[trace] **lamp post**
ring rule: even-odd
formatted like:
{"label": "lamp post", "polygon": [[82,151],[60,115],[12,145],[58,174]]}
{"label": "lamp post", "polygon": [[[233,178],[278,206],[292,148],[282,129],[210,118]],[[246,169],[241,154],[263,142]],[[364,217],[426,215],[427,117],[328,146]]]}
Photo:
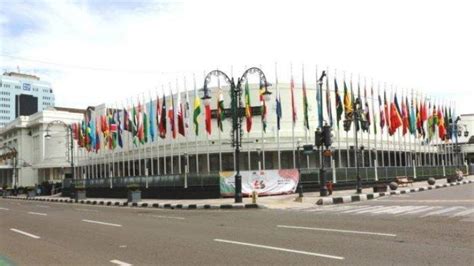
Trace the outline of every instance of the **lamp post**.
{"label": "lamp post", "polygon": [[230,91],[232,102],[232,131],[231,135],[232,139],[232,145],[235,149],[236,162],[235,189],[235,195],[234,197],[235,203],[242,203],[242,178],[240,174],[240,152],[242,133],[242,104],[241,100],[242,90],[242,86],[247,80],[247,76],[250,74],[258,74],[260,79],[260,86],[264,88],[263,97],[266,102],[270,100],[271,93],[267,88],[272,85],[268,82],[262,70],[256,67],[252,67],[244,71],[241,77],[238,79],[236,84],[233,77],[231,79],[225,72],[218,70],[213,70],[206,75],[204,82],[203,90],[204,94],[202,99],[206,108],[209,108],[211,97],[208,85],[211,81],[212,77],[224,78],[225,82],[230,85]]}
{"label": "lamp post", "polygon": [[50,127],[56,125],[60,125],[64,127],[65,128],[67,132],[67,136],[69,139],[70,144],[69,146],[70,156],[71,174],[73,181],[75,178],[75,174],[74,157],[74,143],[72,126],[60,120],[56,120],[49,122],[47,125],[45,138],[47,139],[51,139],[50,131]]}

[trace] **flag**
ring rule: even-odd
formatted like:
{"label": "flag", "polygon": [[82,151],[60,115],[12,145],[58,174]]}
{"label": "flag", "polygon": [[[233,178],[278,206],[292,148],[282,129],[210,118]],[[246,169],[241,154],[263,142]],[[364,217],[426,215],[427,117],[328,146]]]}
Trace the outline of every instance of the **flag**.
{"label": "flag", "polygon": [[[348,120],[352,120],[353,114],[353,105],[352,101],[351,96],[349,93],[345,80],[344,81],[344,107],[345,119]],[[349,124],[349,127],[346,129],[344,130],[349,131],[350,129],[350,125],[352,124]]]}
{"label": "flag", "polygon": [[123,108],[123,130],[128,131],[130,131],[131,130],[130,125],[130,119],[128,111],[127,112],[126,108]]}
{"label": "flag", "polygon": [[375,101],[373,86],[373,84],[372,83],[371,89],[372,105],[372,110],[373,124],[372,122],[373,126],[374,134],[377,134],[377,121],[374,109],[375,107],[374,101]]}
{"label": "flag", "polygon": [[407,107],[408,100],[409,99],[405,98],[405,102],[402,97],[402,135],[404,136],[408,132],[409,126],[409,115]]}
{"label": "flag", "polygon": [[439,120],[438,123],[438,130],[439,138],[442,140],[446,140],[446,138],[447,132],[446,134],[445,120],[443,116],[443,112],[442,109],[443,109],[442,107],[438,109],[438,115],[437,115]]}
{"label": "flag", "polygon": [[247,132],[250,132],[252,125],[252,113],[250,97],[250,91],[248,81],[246,81],[245,86],[245,110],[246,122],[246,126]]}
{"label": "flag", "polygon": [[446,133],[445,140],[447,141],[451,139],[451,134],[450,123],[451,119],[449,111],[447,106],[445,106],[444,111],[444,125],[446,129]]}
{"label": "flag", "polygon": [[197,137],[199,134],[199,123],[198,119],[201,112],[201,102],[195,88],[194,110],[193,113],[193,120],[195,128],[195,133]]}
{"label": "flag", "polygon": [[119,147],[123,148],[122,133],[122,125],[120,117],[120,113],[117,109],[116,113],[117,127],[117,142]]}
{"label": "flag", "polygon": [[97,120],[96,118],[95,124],[96,122],[95,135],[95,149],[96,153],[100,150],[101,146],[100,137],[99,132],[98,125],[100,125]]}
{"label": "flag", "polygon": [[162,105],[161,104],[160,121],[159,128],[160,136],[163,140],[164,139],[166,138],[167,130],[167,114],[166,99],[164,94],[163,92]]}
{"label": "flag", "polygon": [[423,104],[421,100],[420,101],[416,103],[416,124],[418,133],[420,137],[425,138],[426,134],[426,133],[423,126],[422,114]]}
{"label": "flag", "polygon": [[391,123],[390,118],[389,105],[387,101],[386,92],[384,89],[384,111],[385,121],[388,131],[390,131],[390,127]]}
{"label": "flag", "polygon": [[267,123],[266,119],[267,111],[266,103],[264,97],[265,87],[261,80],[260,84],[259,93],[259,97],[261,109],[261,114],[262,128],[263,132],[266,132]]}
{"label": "flag", "polygon": [[[304,127],[309,130],[309,126],[308,109],[308,96],[306,93],[306,85],[304,81],[304,73],[303,75],[303,85],[302,83],[303,91],[303,103]],[[323,114],[321,111],[319,119],[321,119]],[[322,100],[321,97],[321,95],[319,95],[320,100]],[[320,124],[322,125],[322,121],[320,120]],[[319,107],[322,107],[321,104]],[[322,108],[321,109],[322,112]],[[322,128],[322,126],[320,127]]]}
{"label": "flag", "polygon": [[[323,117],[323,111],[322,90],[322,84],[319,84],[319,82],[317,79],[316,90],[316,98],[318,114],[318,127],[321,128],[323,127],[324,118]],[[303,76],[303,81],[302,85],[303,89],[303,95],[304,125],[308,130],[309,128],[308,113],[308,102],[306,92],[306,88],[304,80],[304,74]]]}
{"label": "flag", "polygon": [[386,121],[385,117],[384,110],[382,103],[382,100],[380,95],[380,91],[378,97],[379,105],[380,121],[380,127],[382,130],[383,133],[383,129],[385,125],[385,119]]}
{"label": "flag", "polygon": [[341,97],[338,90],[338,87],[336,78],[334,78],[335,96],[336,114],[337,127],[339,128],[339,123],[342,117],[343,109],[343,107]]}
{"label": "flag", "polygon": [[332,110],[331,103],[331,99],[330,95],[331,95],[329,83],[329,80],[326,76],[326,104],[327,114],[329,122],[329,126],[333,126]]}
{"label": "flag", "polygon": [[[413,106],[417,103],[414,104],[414,99],[411,99],[410,113],[409,118],[410,118],[409,121],[410,126],[409,127],[410,134],[415,135],[416,135],[416,119],[417,119],[415,111],[415,106]],[[407,107],[408,105],[408,96],[407,98]]]}
{"label": "flag", "polygon": [[366,85],[365,83],[364,90],[364,117],[365,121],[363,130],[367,132],[370,132],[370,127],[371,123],[370,116],[369,104],[368,102]]}
{"label": "flag", "polygon": [[143,117],[142,115],[143,121],[143,137],[141,143],[143,144],[148,143],[148,136],[150,132],[149,131],[149,122],[148,115],[145,109],[146,109],[146,107],[143,111]]}
{"label": "flag", "polygon": [[277,129],[280,130],[281,128],[282,109],[281,102],[281,97],[279,93],[277,98],[276,96],[276,106],[277,124]]}
{"label": "flag", "polygon": [[143,119],[143,108],[139,100],[136,114],[137,132],[137,137],[139,142],[143,144],[144,144],[145,136],[144,126]]}
{"label": "flag", "polygon": [[392,135],[393,135],[400,126],[402,126],[403,122],[400,113],[400,109],[399,107],[397,98],[396,93],[395,93],[393,102],[391,103],[390,108],[390,121],[389,134]]}
{"label": "flag", "polygon": [[292,75],[291,80],[291,86],[290,90],[291,94],[291,98],[292,114],[292,118],[293,126],[294,128],[297,119],[297,115],[296,111],[295,100],[294,92],[295,88],[293,77]]}
{"label": "flag", "polygon": [[185,136],[185,132],[184,117],[184,112],[183,103],[181,98],[181,94],[178,86],[177,98],[178,106],[177,114],[178,120],[178,132],[183,136]]}
{"label": "flag", "polygon": [[133,105],[132,110],[131,120],[130,123],[132,130],[131,129],[132,134],[133,142],[136,147],[138,144],[138,126],[137,113],[135,105]]}
{"label": "flag", "polygon": [[[358,106],[356,106],[356,101],[354,97],[356,97],[353,95],[355,95],[353,91],[352,81],[351,79],[350,88],[351,98],[351,102],[353,106],[354,107],[352,107],[354,111],[358,111],[355,109],[360,107]],[[355,128],[357,132],[359,131],[360,127],[359,122],[361,121],[357,121],[354,119],[353,121],[355,125]],[[359,94],[357,98],[359,101],[359,105],[360,103],[360,88],[359,90]]]}
{"label": "flag", "polygon": [[149,110],[149,132],[152,143],[155,139],[155,122],[156,118],[155,111],[155,106],[150,95]]}
{"label": "flag", "polygon": [[224,99],[221,88],[218,88],[217,108],[217,121],[218,127],[222,133],[223,130],[223,120],[225,119],[224,110]]}
{"label": "flag", "polygon": [[170,90],[171,102],[171,104],[168,111],[168,116],[170,125],[170,129],[172,134],[173,139],[177,138],[176,137],[175,112],[174,96]]}

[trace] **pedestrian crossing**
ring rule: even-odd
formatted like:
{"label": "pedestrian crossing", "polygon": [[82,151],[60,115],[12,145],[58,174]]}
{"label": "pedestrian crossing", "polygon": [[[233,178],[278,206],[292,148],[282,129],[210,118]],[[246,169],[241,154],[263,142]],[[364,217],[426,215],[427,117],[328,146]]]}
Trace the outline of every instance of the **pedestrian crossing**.
{"label": "pedestrian crossing", "polygon": [[432,217],[461,218],[474,218],[474,206],[445,206],[413,205],[389,205],[391,206],[383,205],[344,205],[340,206],[334,205],[330,206],[320,206],[301,208],[298,207],[285,209],[287,210],[313,213],[318,214],[352,215],[359,215],[380,216],[384,215],[401,216],[409,217],[410,216],[424,218]]}

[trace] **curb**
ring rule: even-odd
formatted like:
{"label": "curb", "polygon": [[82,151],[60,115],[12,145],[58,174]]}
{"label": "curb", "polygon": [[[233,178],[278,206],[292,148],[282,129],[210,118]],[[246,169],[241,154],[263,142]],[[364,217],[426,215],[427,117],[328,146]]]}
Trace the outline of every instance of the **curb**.
{"label": "curb", "polygon": [[336,197],[326,198],[319,199],[316,203],[316,205],[325,205],[336,204],[349,203],[353,202],[370,200],[385,196],[398,195],[402,194],[418,192],[425,191],[442,188],[473,183],[473,180],[464,180],[466,181],[455,182],[423,187],[407,189],[400,190],[387,192],[373,193],[364,194],[347,196]]}
{"label": "curb", "polygon": [[126,201],[108,201],[86,200],[82,200],[76,201],[72,199],[60,199],[42,198],[38,198],[10,196],[6,196],[5,199],[25,200],[36,201],[45,201],[52,202],[65,203],[95,205],[100,205],[108,207],[120,207],[143,208],[150,208],[173,209],[185,209],[189,210],[202,209],[214,210],[219,209],[252,209],[265,208],[265,205],[253,204],[188,204],[153,203],[141,202],[135,202],[131,203]]}

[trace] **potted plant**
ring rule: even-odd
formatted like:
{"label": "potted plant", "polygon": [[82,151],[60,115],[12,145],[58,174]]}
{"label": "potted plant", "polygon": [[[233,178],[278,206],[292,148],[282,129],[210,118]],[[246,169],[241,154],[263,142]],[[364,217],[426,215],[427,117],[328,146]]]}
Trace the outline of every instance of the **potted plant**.
{"label": "potted plant", "polygon": [[34,186],[28,186],[27,189],[27,195],[28,199],[30,197],[35,197],[36,195],[36,191]]}
{"label": "potted plant", "polygon": [[82,200],[86,199],[86,193],[85,186],[83,184],[79,184],[74,187],[74,198],[76,202],[80,200]]}
{"label": "potted plant", "polygon": [[136,183],[132,183],[132,184],[127,185],[128,191],[128,202],[135,203],[139,202],[141,199],[141,195],[140,186],[137,184]]}

